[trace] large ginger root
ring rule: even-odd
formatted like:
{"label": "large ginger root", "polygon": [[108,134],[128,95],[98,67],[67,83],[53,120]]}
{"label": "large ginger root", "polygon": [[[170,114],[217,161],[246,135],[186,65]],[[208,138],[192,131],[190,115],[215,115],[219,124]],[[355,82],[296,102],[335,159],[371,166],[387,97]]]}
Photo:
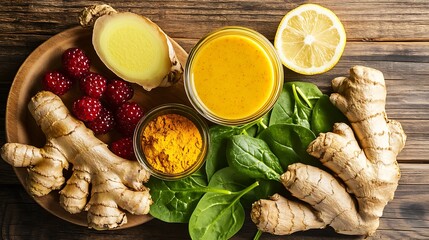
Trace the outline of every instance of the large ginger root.
{"label": "large ginger root", "polygon": [[400,173],[396,157],[405,145],[406,136],[399,122],[387,119],[385,111],[386,89],[383,75],[380,71],[362,66],[355,66],[350,71],[350,77],[341,77],[333,79],[332,84],[334,92],[330,97],[331,102],[345,114],[351,123],[352,128],[343,123],[335,124],[332,132],[321,134],[310,144],[307,150],[311,155],[317,158],[340,179],[342,183],[329,173],[318,168],[298,163],[290,165],[287,172],[282,175],[281,179],[283,184],[292,194],[303,202],[292,201],[278,195],[273,196],[271,200],[259,200],[253,204],[251,216],[253,220],[262,231],[282,235],[314,228],[323,228],[329,225],[339,233],[353,235],[372,235],[379,226],[379,220],[388,201],[392,200],[400,177]]}
{"label": "large ginger root", "polygon": [[[112,153],[103,142],[96,138],[91,131],[83,123],[72,116],[59,97],[50,92],[42,91],[33,97],[29,105],[29,109],[37,123],[45,134],[47,139],[46,145],[42,148],[16,143],[7,143],[1,149],[1,157],[14,167],[28,167],[27,187],[29,192],[35,196],[43,196],[53,190],[60,189],[64,182],[63,169],[68,169],[68,161],[73,165],[73,172],[65,187],[60,192],[60,204],[71,213],[78,213],[84,210],[88,211],[88,227],[98,229],[111,229],[122,225],[127,222],[126,214],[118,208],[124,209],[134,214],[147,214],[152,201],[148,189],[142,184],[149,179],[149,174],[135,161],[130,161],[119,157]],[[88,204],[87,200],[90,184],[91,184],[91,195]]]}

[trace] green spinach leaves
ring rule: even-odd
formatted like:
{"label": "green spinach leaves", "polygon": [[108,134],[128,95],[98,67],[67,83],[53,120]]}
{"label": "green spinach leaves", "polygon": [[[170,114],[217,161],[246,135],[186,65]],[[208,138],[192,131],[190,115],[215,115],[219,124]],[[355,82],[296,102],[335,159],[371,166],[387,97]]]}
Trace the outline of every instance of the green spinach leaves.
{"label": "green spinach leaves", "polygon": [[243,189],[249,180],[246,178],[238,174],[231,168],[227,167],[216,172],[213,176],[209,184],[210,187],[227,189],[233,191],[232,193],[227,195],[219,193],[210,192],[205,194],[198,203],[189,221],[189,232],[192,239],[229,239],[240,230],[244,222],[245,216],[245,212],[240,200],[241,197],[259,185],[257,181]]}
{"label": "green spinach leaves", "polygon": [[205,192],[215,192],[223,194],[230,194],[230,191],[223,189],[218,189],[207,186],[206,176],[202,170],[201,170],[184,179],[173,181],[165,181],[155,178],[151,178],[147,185],[150,189],[151,195],[154,202],[151,206],[150,211],[151,216],[166,222],[187,223],[194,209]]}
{"label": "green spinach leaves", "polygon": [[319,133],[332,131],[332,126],[333,128],[334,123],[340,122],[349,123],[348,120],[343,113],[330,102],[329,97],[330,96],[324,95],[319,99],[314,107],[311,120],[311,129],[317,136]]}
{"label": "green spinach leaves", "polygon": [[231,137],[226,149],[228,164],[232,167],[239,173],[254,179],[263,179],[280,181],[280,175],[284,172],[277,158],[270,149],[265,141],[245,135],[237,135],[232,137]]}
{"label": "green spinach leaves", "polygon": [[317,86],[311,83],[303,82],[288,82],[285,83],[281,94],[277,102],[274,106],[271,112],[269,124],[270,126],[275,124],[282,123],[289,123],[301,125],[308,128],[310,127],[310,123],[311,113],[313,105],[323,94],[318,88]]}
{"label": "green spinach leaves", "polygon": [[286,170],[288,165],[298,162],[302,162],[308,164],[319,167],[322,167],[319,161],[311,156],[306,152],[307,147],[316,137],[314,133],[309,129],[305,127],[299,125],[291,124],[276,124],[269,127],[262,132],[259,136],[269,147],[273,153],[277,156],[282,167]]}
{"label": "green spinach leaves", "polygon": [[209,131],[210,139],[210,143],[207,156],[206,157],[206,163],[205,167],[207,175],[207,178],[209,181],[216,171],[223,168],[227,166],[226,155],[225,157],[226,148],[226,144],[228,139],[233,136],[241,133],[242,128],[236,127],[230,127],[217,125],[210,128]]}

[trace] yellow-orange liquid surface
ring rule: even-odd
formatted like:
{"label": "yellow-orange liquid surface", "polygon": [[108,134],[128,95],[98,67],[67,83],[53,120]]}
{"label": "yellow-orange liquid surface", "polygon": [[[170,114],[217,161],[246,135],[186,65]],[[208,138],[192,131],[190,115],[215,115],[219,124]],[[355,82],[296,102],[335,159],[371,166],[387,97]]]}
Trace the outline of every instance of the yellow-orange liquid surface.
{"label": "yellow-orange liquid surface", "polygon": [[197,96],[211,113],[219,117],[226,119],[241,119],[252,115],[260,110],[270,97],[274,87],[274,67],[269,57],[262,47],[256,42],[248,37],[237,35],[226,35],[210,40],[201,47],[196,54],[190,70]]}

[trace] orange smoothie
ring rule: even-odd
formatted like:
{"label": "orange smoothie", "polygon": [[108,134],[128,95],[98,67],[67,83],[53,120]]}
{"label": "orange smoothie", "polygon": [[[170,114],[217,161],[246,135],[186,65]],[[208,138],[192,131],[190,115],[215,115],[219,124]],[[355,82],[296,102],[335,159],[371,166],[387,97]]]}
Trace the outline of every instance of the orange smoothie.
{"label": "orange smoothie", "polygon": [[203,45],[195,56],[190,71],[194,89],[198,98],[212,114],[225,119],[242,119],[257,113],[266,103],[271,97],[275,83],[275,67],[266,52],[256,41],[249,37],[237,35],[225,35],[210,40]]}

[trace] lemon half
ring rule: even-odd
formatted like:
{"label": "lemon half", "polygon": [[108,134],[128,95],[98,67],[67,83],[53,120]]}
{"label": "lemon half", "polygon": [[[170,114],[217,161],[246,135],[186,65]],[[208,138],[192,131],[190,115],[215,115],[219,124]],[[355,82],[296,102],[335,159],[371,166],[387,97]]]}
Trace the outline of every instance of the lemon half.
{"label": "lemon half", "polygon": [[287,13],[281,21],[277,30],[274,42],[275,47],[284,66],[296,72],[307,75],[319,74],[327,71],[333,68],[339,60],[344,50],[346,42],[346,35],[344,27],[337,16],[330,10],[319,5],[313,4],[304,4]]}

